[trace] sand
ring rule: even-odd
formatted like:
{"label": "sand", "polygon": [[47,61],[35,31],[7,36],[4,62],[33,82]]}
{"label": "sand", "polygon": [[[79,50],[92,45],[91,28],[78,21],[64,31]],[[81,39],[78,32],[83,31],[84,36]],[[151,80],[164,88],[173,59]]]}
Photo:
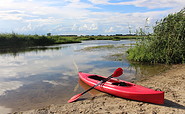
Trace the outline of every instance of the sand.
{"label": "sand", "polygon": [[147,103],[120,98],[106,94],[98,95],[100,96],[90,97],[86,99],[82,99],[76,102],[66,104],[62,105],[52,105],[48,106],[38,109],[21,112],[15,112],[15,114],[68,114],[80,114],[78,113],[87,114],[139,114],[185,114],[185,64],[181,65],[173,65],[170,70],[168,70],[160,74],[143,80],[135,83],[137,84],[155,89],[160,89],[164,91],[165,91],[165,103],[162,105]]}

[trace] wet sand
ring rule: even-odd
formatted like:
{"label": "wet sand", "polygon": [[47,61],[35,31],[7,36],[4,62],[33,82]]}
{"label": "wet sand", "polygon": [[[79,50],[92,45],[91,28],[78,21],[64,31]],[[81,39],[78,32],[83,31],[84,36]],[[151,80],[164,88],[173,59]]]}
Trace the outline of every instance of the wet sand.
{"label": "wet sand", "polygon": [[103,93],[101,95],[93,97],[90,97],[86,99],[80,99],[79,101],[62,105],[51,105],[38,109],[21,112],[15,112],[18,114],[76,114],[80,113],[85,114],[109,114],[107,113],[114,114],[162,114],[166,113],[171,114],[185,114],[185,64],[181,65],[174,65],[168,70],[158,75],[151,77],[147,78],[135,83],[146,87],[147,87],[155,89],[160,89],[165,92],[165,103],[162,105],[147,103],[120,98]]}

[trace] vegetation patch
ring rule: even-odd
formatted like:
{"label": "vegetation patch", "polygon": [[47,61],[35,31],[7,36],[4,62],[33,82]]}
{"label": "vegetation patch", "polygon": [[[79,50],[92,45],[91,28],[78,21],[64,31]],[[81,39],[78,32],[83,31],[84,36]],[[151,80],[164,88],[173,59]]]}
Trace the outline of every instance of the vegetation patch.
{"label": "vegetation patch", "polygon": [[112,61],[123,61],[125,54],[126,53],[115,53],[117,54],[113,54],[111,55],[105,56],[106,59]]}
{"label": "vegetation patch", "polygon": [[16,47],[16,48],[20,47],[20,48],[24,47],[39,46],[44,46],[56,44],[60,44],[73,43],[79,43],[82,41],[75,37],[68,37],[56,36],[58,35],[54,36],[47,36],[41,35],[43,36],[35,35],[24,35],[13,33],[11,34],[0,34],[0,47],[5,48],[12,48]]}
{"label": "vegetation patch", "polygon": [[103,46],[98,46],[86,47],[83,49],[81,50],[84,51],[90,51],[99,50],[102,49],[100,50],[105,49],[111,49],[116,47],[113,45],[101,45]]}
{"label": "vegetation patch", "polygon": [[86,47],[81,50],[84,51],[90,51],[101,50],[105,49],[103,50],[108,49],[120,49],[125,48],[125,44],[120,44],[122,45],[104,45],[98,46]]}
{"label": "vegetation patch", "polygon": [[172,64],[177,63],[185,63],[185,8],[181,10],[181,11],[174,14],[171,14],[166,17],[157,23],[157,24],[154,28],[154,33],[146,39],[142,39],[142,41],[138,43],[137,44],[136,46],[128,50],[128,59],[141,62],[158,63]]}

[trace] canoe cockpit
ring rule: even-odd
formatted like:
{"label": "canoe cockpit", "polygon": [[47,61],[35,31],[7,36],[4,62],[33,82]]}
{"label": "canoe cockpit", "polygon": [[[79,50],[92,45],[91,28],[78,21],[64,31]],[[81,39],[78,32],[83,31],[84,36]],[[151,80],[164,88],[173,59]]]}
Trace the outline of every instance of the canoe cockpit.
{"label": "canoe cockpit", "polygon": [[107,78],[100,77],[96,75],[93,75],[88,77],[89,78],[100,81],[105,79]]}
{"label": "canoe cockpit", "polygon": [[[110,79],[111,80],[107,81],[113,85],[120,86],[129,86],[131,85],[124,82],[119,81]],[[100,81],[105,79],[107,78],[100,77],[96,75],[92,75],[87,78],[89,78]]]}

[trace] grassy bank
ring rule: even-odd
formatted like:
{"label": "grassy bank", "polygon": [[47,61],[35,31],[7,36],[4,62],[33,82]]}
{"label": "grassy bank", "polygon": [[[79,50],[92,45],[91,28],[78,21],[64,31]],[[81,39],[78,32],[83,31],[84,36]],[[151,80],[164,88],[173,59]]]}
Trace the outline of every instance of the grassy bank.
{"label": "grassy bank", "polygon": [[141,39],[145,36],[130,35],[132,36],[126,35],[124,36],[79,36],[78,38],[81,40],[112,40],[117,41],[125,39]]}
{"label": "grassy bank", "polygon": [[143,40],[136,45],[135,47],[128,50],[128,59],[141,62],[154,63],[164,63],[168,64],[179,63],[185,63],[185,8],[179,12],[172,14],[169,15],[157,23],[157,24],[154,28],[154,32],[153,36]]}
{"label": "grassy bank", "polygon": [[43,36],[35,35],[24,35],[12,33],[13,34],[0,34],[0,47],[6,48],[17,47],[22,47],[39,46],[43,46],[57,44],[75,43],[79,43],[84,40],[115,40],[130,39],[143,38],[140,36],[61,36],[57,35],[51,36],[47,36],[41,35]]}

